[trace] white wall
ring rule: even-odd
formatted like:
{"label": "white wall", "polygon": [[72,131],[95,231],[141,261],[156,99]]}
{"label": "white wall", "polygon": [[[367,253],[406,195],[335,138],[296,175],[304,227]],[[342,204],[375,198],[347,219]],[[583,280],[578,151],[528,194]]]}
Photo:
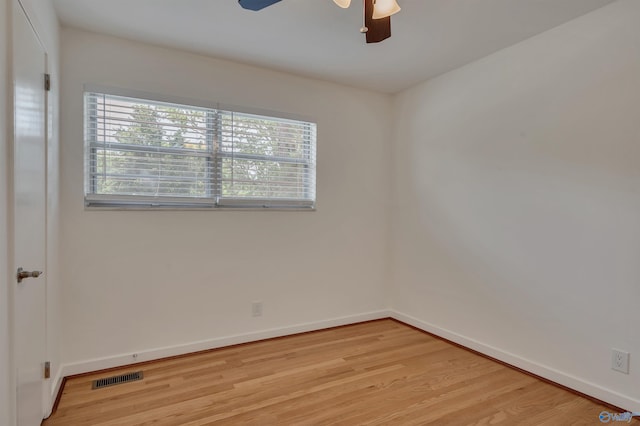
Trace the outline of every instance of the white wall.
{"label": "white wall", "polygon": [[[406,320],[631,410],[640,411],[640,311],[637,307],[640,294],[640,1],[622,0],[569,23],[401,93],[395,100],[393,246],[394,280],[392,307]],[[612,347],[632,352],[631,375],[624,375],[610,370]]]}
{"label": "white wall", "polygon": [[[117,365],[132,360],[119,355],[274,329],[290,330],[290,326],[304,323],[326,324],[327,319],[346,322],[378,312],[386,306],[382,292],[387,280],[388,200],[390,187],[387,179],[391,102],[388,96],[106,36],[65,28],[62,37],[62,102],[65,112],[62,118],[62,274],[64,285],[64,332],[63,357],[72,372],[108,365],[104,363],[86,364],[92,358],[111,358]],[[221,211],[85,211],[83,204],[83,122],[82,95],[85,82],[159,94],[297,114],[314,118],[318,124],[317,212]],[[250,302],[257,300],[264,302],[264,317],[251,319]]]}

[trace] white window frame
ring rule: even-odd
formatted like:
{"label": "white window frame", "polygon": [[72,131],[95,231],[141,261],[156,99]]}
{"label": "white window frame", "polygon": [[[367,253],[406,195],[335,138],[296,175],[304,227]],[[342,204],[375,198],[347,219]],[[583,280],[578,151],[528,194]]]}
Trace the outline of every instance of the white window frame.
{"label": "white window frame", "polygon": [[[114,210],[227,210],[231,209],[246,210],[291,210],[316,211],[316,154],[317,124],[307,117],[270,111],[217,104],[175,97],[165,97],[160,95],[128,90],[117,89],[93,85],[86,85],[83,92],[84,110],[83,114],[84,132],[84,189],[85,209]],[[207,190],[208,196],[198,197],[150,196],[142,196],[122,194],[96,194],[95,171],[92,160],[93,150],[110,145],[98,142],[95,127],[88,125],[91,116],[87,102],[87,95],[93,93],[137,99],[143,102],[162,103],[196,109],[206,109],[208,114],[236,114],[257,116],[261,119],[288,120],[308,126],[308,136],[304,142],[309,154],[303,161],[256,154],[229,153],[221,150],[218,131],[207,135],[208,145],[212,147],[210,151],[197,154],[208,158],[214,166],[209,171],[209,179],[211,183]],[[309,183],[304,187],[306,199],[252,198],[235,198],[222,196],[222,186],[218,178],[222,160],[230,157],[251,159],[261,161],[277,161],[304,164]],[[149,148],[149,152],[171,153],[174,148]],[[134,146],[137,151],[146,149],[140,146]]]}

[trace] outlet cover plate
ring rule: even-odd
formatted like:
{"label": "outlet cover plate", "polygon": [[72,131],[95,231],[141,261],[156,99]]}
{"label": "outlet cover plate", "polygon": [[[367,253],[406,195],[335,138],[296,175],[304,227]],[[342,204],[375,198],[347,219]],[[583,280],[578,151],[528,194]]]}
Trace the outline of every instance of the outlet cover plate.
{"label": "outlet cover plate", "polygon": [[252,303],[252,316],[255,317],[261,317],[263,313],[263,307],[262,302],[257,301]]}
{"label": "outlet cover plate", "polygon": [[624,351],[616,349],[612,349],[612,369],[629,375],[629,360],[630,356],[629,352]]}

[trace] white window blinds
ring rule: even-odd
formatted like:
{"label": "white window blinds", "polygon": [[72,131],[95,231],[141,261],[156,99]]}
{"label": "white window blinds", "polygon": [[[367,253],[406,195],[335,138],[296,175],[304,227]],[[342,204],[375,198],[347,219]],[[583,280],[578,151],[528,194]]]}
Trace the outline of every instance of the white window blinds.
{"label": "white window blinds", "polygon": [[198,207],[313,208],[315,203],[316,147],[316,127],[315,123],[222,110],[153,101],[93,92],[85,92],[85,141],[86,159],[85,182],[85,202],[87,206],[136,207]]}

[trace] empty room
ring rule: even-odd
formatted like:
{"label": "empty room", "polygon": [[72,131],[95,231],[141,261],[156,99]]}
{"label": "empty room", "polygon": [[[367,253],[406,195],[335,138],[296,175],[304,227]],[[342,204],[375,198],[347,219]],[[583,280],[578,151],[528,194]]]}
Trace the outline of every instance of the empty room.
{"label": "empty room", "polygon": [[0,0],[0,426],[236,425],[640,424],[640,24],[640,0]]}

